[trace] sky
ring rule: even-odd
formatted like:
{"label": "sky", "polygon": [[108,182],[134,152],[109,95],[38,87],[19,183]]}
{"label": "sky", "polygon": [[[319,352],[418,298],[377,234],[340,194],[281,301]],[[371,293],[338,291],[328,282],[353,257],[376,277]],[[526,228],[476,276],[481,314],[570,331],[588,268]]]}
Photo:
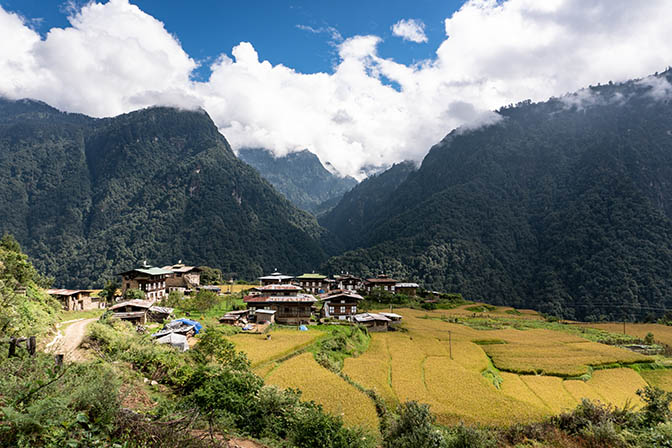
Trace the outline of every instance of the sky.
{"label": "sky", "polygon": [[368,172],[404,160],[420,161],[431,147],[456,127],[476,127],[497,122],[496,108],[527,99],[540,101],[591,85],[646,76],[672,65],[672,41],[667,37],[672,26],[672,3],[668,0],[530,0],[404,1],[252,0],[244,2],[205,0],[197,2],[146,0],[72,1],[0,0],[0,95],[14,99],[33,97],[60,109],[103,118],[155,105],[205,109],[233,147],[265,147],[280,156],[307,148],[344,175],[363,178]]}

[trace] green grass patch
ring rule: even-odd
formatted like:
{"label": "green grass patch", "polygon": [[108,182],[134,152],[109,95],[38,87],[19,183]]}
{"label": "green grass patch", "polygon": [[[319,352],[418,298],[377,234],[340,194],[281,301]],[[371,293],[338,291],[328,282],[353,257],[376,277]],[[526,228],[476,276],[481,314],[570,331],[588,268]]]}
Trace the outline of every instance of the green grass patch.
{"label": "green grass patch", "polygon": [[465,310],[476,313],[491,312],[496,311],[498,307],[486,304],[481,304],[483,305],[477,305],[469,307],[466,307]]}
{"label": "green grass patch", "polygon": [[503,344],[507,344],[507,341],[506,341],[499,339],[483,339],[479,340],[476,340],[470,341],[478,345],[488,345]]}

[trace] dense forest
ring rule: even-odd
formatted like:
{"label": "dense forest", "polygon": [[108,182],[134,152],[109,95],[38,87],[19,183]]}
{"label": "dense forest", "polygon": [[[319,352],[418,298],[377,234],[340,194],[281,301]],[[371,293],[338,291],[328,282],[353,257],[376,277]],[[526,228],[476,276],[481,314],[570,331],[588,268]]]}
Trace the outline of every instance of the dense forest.
{"label": "dense forest", "polygon": [[307,150],[291,153],[283,157],[275,157],[270,151],[263,149],[243,148],[238,151],[239,158],[253,167],[281,193],[291,202],[299,208],[317,215],[325,212],[338,203],[343,194],[352,189],[358,182],[350,176],[340,177],[327,170],[316,155]]}
{"label": "dense forest", "polygon": [[[463,293],[468,298],[521,307],[532,307],[555,315],[585,319],[646,317],[672,307],[672,167],[672,73],[668,72],[641,80],[592,87],[571,95],[536,104],[526,102],[497,111],[502,118],[497,124],[470,130],[458,128],[430,150],[421,167],[396,188],[393,194],[367,213],[371,218],[359,231],[358,248],[332,259],[324,266],[326,270],[371,273],[382,271],[403,277],[419,279],[425,286]],[[338,232],[342,221],[335,216],[358,216],[357,204],[345,208],[347,195],[341,205],[320,221],[333,232]]]}
{"label": "dense forest", "polygon": [[42,103],[26,100],[16,102],[0,100],[0,209],[4,217],[0,222],[0,234],[8,232],[16,236],[39,270],[55,278],[55,285],[62,287],[89,287],[102,285],[104,279],[146,260],[152,265],[163,265],[182,259],[191,264],[217,266],[228,276],[252,277],[280,266],[291,271],[306,270],[325,259],[320,240],[325,232],[311,215],[297,209],[276,191],[252,168],[238,159],[207,114],[166,108],[151,108],[108,119],[96,120],[80,115],[63,113]]}

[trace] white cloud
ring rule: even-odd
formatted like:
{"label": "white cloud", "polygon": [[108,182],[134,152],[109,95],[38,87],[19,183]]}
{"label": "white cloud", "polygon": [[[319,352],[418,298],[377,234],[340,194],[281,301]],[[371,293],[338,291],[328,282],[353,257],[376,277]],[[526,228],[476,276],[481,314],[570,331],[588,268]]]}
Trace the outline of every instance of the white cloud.
{"label": "white cloud", "polygon": [[421,20],[411,19],[401,19],[391,27],[392,33],[396,36],[401,37],[405,40],[417,43],[423,43],[428,41],[424,31],[425,25]]}
{"label": "white cloud", "polygon": [[[409,66],[378,55],[379,36],[353,36],[338,43],[338,62],[331,73],[303,74],[281,64],[273,65],[259,56],[251,43],[243,42],[214,62],[209,80],[197,83],[189,78],[197,64],[160,22],[124,0],[111,0],[106,4],[89,3],[71,15],[69,28],[51,30],[43,40],[23,19],[0,8],[0,92],[13,98],[34,97],[65,110],[104,117],[155,104],[204,108],[235,148],[244,146],[267,147],[279,155],[307,148],[344,174],[360,175],[366,167],[384,166],[405,159],[418,160],[451,129],[492,123],[496,116],[488,111],[525,99],[542,100],[593,84],[641,77],[666,68],[672,60],[672,41],[667,37],[672,23],[672,1],[654,0],[634,3],[630,0],[471,0],[445,21],[446,36],[433,59]],[[651,95],[669,95],[668,85],[651,85]],[[580,97],[566,101],[585,101]]]}

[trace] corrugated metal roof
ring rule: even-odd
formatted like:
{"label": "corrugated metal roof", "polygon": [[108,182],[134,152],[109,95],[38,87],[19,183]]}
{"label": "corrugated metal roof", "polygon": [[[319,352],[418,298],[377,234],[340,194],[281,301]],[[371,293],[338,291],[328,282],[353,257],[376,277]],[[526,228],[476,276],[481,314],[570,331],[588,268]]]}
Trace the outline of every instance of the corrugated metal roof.
{"label": "corrugated metal roof", "polygon": [[302,288],[298,286],[289,284],[274,284],[253,288],[256,290],[264,292],[269,291],[283,291],[281,290],[298,291],[302,289]]}
{"label": "corrugated metal roof", "polygon": [[370,283],[396,283],[399,281],[394,279],[388,278],[371,278],[366,280],[366,281]]}
{"label": "corrugated metal roof", "polygon": [[138,272],[143,274],[155,276],[158,275],[167,275],[172,274],[173,270],[167,270],[162,268],[154,267],[150,267],[146,268],[138,268],[116,274],[119,275],[123,275],[128,274],[134,272]]}
{"label": "corrugated metal roof", "polygon": [[410,283],[397,283],[395,286],[398,288],[417,288],[420,286],[416,283],[408,282]]}
{"label": "corrugated metal roof", "polygon": [[263,296],[259,295],[251,296],[247,296],[242,300],[246,303],[313,303],[318,300],[313,296],[308,294],[298,294],[295,296]]}
{"label": "corrugated metal roof", "polygon": [[130,318],[141,317],[145,315],[145,311],[137,311],[135,312],[123,312],[115,313],[114,312],[113,317],[121,319],[128,318]]}
{"label": "corrugated metal roof", "polygon": [[49,289],[45,291],[48,293],[46,294],[55,295],[68,296],[83,292],[91,293],[93,291],[91,290],[80,290],[58,289]]}
{"label": "corrugated metal roof", "polygon": [[311,279],[319,280],[324,279],[327,277],[325,276],[320,274],[310,273],[306,273],[299,276],[295,278],[298,279]]}
{"label": "corrugated metal roof", "polygon": [[281,280],[292,279],[295,277],[291,276],[282,274],[278,272],[275,272],[267,276],[263,276],[258,278],[260,280]]}
{"label": "corrugated metal roof", "polygon": [[357,322],[383,321],[385,321],[389,322],[390,320],[389,318],[381,314],[369,313],[361,313],[363,314],[358,314],[352,317]]}
{"label": "corrugated metal roof", "polygon": [[346,292],[340,292],[336,294],[331,294],[323,295],[321,299],[323,301],[335,300],[343,298],[348,298],[358,300],[364,300],[364,298],[360,295],[353,292],[350,293]]}
{"label": "corrugated metal roof", "polygon": [[402,319],[403,316],[400,315],[395,313],[382,312],[378,314],[380,314],[386,317],[393,319]]}
{"label": "corrugated metal roof", "polygon": [[132,306],[141,308],[145,308],[149,309],[154,305],[155,301],[135,299],[127,301],[121,302],[109,307],[110,310],[112,310],[127,306]]}
{"label": "corrugated metal roof", "polygon": [[149,311],[152,312],[162,314],[172,314],[174,310],[173,308],[167,307],[157,306],[153,306],[149,308]]}

